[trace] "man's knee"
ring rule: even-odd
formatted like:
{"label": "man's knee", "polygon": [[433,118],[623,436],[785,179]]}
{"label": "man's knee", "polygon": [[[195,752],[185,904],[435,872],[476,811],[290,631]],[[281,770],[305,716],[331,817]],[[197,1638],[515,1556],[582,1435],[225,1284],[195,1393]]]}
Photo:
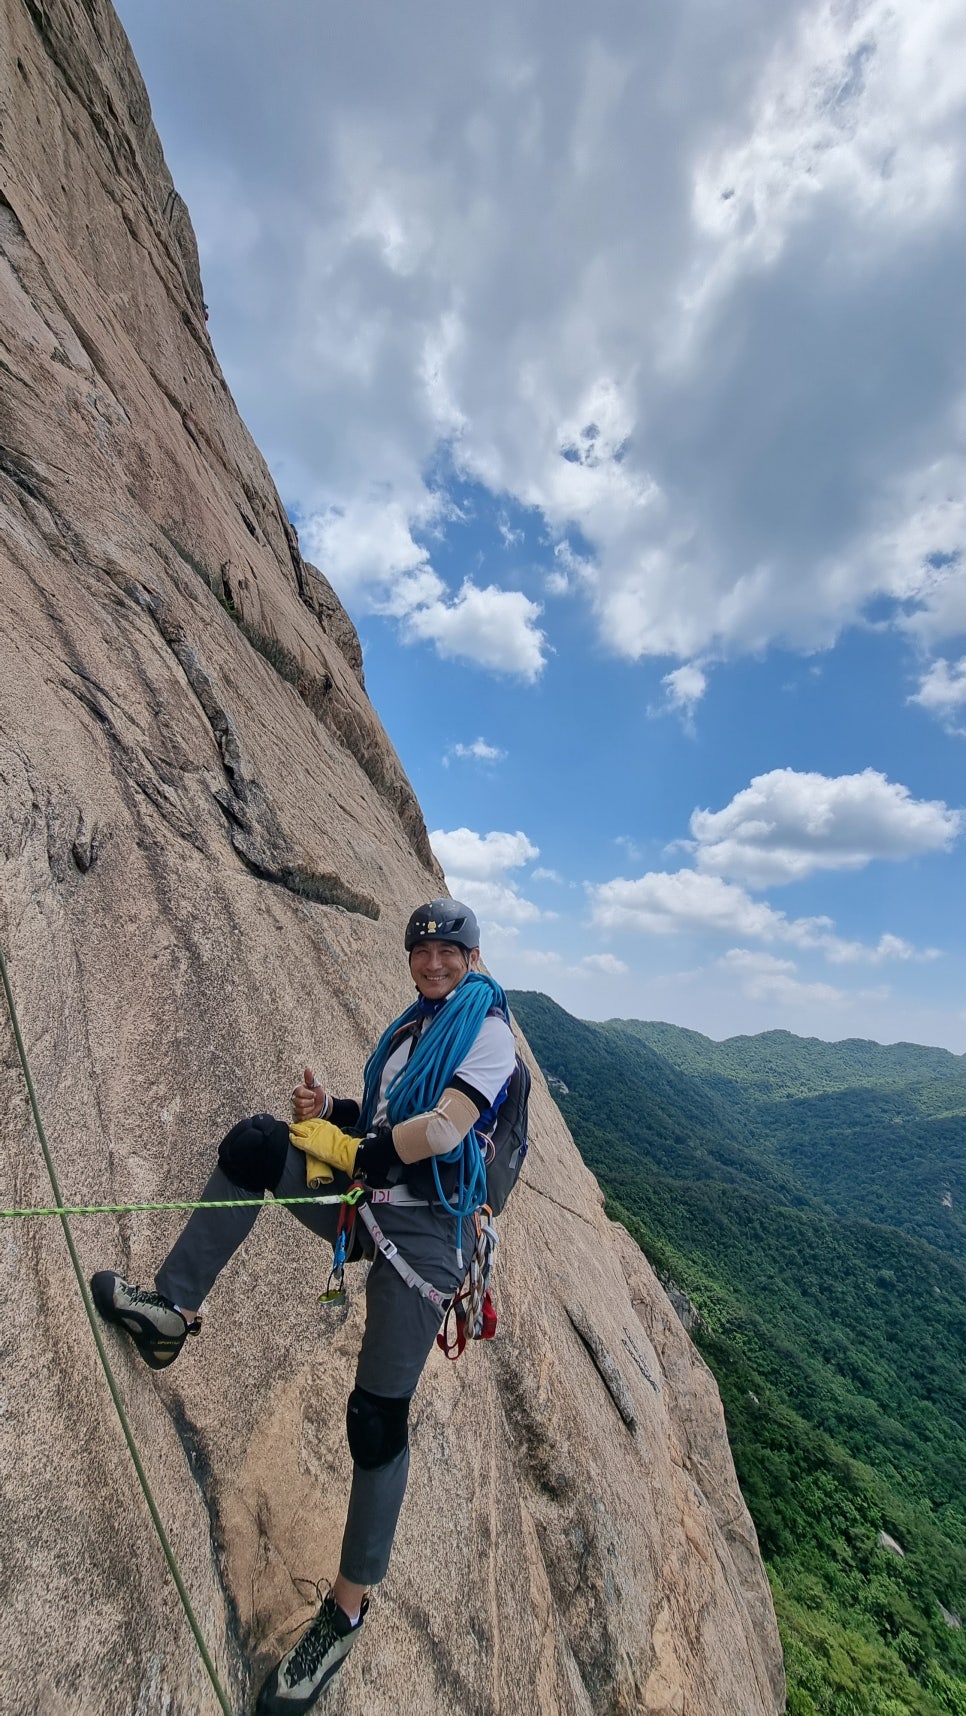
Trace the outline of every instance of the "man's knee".
{"label": "man's knee", "polygon": [[283,1172],[289,1146],[289,1130],[287,1125],[267,1113],[243,1119],[233,1127],[221,1142],[218,1152],[218,1164],[231,1181],[255,1194],[275,1190]]}
{"label": "man's knee", "polygon": [[375,1470],[388,1464],[408,1446],[408,1418],[410,1397],[396,1398],[380,1396],[356,1385],[349,1397],[346,1415],[347,1435],[350,1452],[356,1465],[365,1470]]}

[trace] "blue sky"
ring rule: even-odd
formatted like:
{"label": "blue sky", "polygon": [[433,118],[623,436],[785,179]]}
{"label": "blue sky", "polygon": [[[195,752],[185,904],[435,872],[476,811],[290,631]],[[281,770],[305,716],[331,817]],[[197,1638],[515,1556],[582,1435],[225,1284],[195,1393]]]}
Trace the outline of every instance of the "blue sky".
{"label": "blue sky", "polygon": [[250,0],[120,0],[170,166],[195,221],[217,355],[312,558],[333,582],[361,631],[369,691],[412,780],[452,886],[480,911],[487,963],[508,986],[542,988],[578,1015],[660,1017],[719,1036],[780,1026],[807,1034],[919,1040],[966,1051],[963,918],[966,691],[966,17],[958,0],[702,0],[445,4],[440,0],[384,0],[336,9]]}

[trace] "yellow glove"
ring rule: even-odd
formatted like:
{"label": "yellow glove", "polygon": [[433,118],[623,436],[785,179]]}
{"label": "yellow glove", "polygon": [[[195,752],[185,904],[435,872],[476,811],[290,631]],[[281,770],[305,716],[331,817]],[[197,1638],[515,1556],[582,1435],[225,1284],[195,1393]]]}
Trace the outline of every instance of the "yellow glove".
{"label": "yellow glove", "polygon": [[289,1126],[291,1143],[306,1154],[306,1182],[309,1187],[331,1183],[334,1167],[351,1177],[360,1140],[347,1134],[329,1122],[318,1118],[304,1120]]}

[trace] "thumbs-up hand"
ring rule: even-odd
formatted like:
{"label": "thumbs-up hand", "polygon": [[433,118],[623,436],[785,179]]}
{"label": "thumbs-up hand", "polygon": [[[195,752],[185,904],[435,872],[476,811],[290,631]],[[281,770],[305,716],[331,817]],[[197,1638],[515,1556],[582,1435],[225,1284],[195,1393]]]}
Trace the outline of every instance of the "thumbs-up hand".
{"label": "thumbs-up hand", "polygon": [[312,1069],[308,1065],[304,1069],[303,1082],[295,1087],[292,1093],[292,1108],[294,1121],[298,1123],[305,1120],[318,1118],[323,1112],[327,1103],[326,1093],[316,1079]]}

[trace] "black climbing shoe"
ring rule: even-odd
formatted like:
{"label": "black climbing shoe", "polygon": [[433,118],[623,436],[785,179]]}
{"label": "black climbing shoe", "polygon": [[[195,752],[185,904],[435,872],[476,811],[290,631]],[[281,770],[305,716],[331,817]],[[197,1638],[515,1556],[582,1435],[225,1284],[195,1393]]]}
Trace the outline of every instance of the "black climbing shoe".
{"label": "black climbing shoe", "polygon": [[369,1605],[367,1598],[363,1600],[359,1622],[354,1626],[329,1593],[322,1601],[319,1613],[296,1645],[278,1664],[262,1687],[256,1707],[256,1716],[300,1716],[311,1708],[325,1687],[338,1671],[356,1640]]}
{"label": "black climbing shoe", "polygon": [[199,1319],[189,1324],[181,1312],[164,1295],[130,1284],[114,1272],[100,1271],[91,1278],[90,1287],[95,1306],[104,1318],[121,1326],[133,1341],[140,1355],[151,1368],[164,1369],[177,1358],[188,1335],[197,1335],[201,1326]]}

